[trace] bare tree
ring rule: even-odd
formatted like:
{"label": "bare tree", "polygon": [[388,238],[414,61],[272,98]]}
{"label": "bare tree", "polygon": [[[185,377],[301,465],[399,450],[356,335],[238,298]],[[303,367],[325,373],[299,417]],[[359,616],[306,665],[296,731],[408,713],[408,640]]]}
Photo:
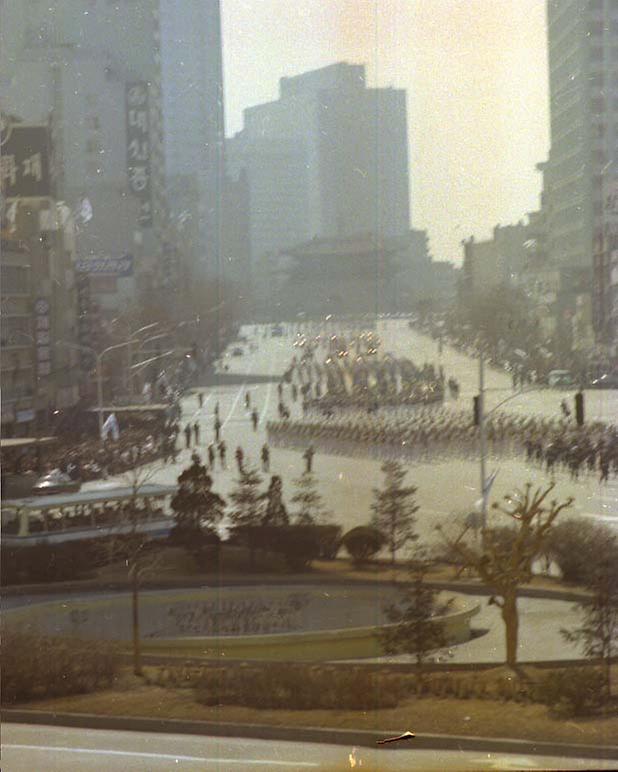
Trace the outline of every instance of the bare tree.
{"label": "bare tree", "polygon": [[499,607],[505,627],[506,643],[506,664],[515,669],[517,662],[518,633],[519,623],[517,600],[519,588],[531,580],[533,575],[532,566],[535,559],[544,549],[553,524],[560,513],[572,504],[572,497],[561,503],[554,500],[547,502],[547,498],[554,487],[553,483],[544,490],[539,488],[532,492],[532,486],[529,482],[523,490],[505,498],[505,504],[493,503],[493,508],[505,514],[515,526],[511,528],[484,529],[482,533],[482,545],[479,549],[462,539],[454,540],[444,536],[444,531],[439,527],[448,546],[459,558],[464,566],[472,568],[494,593],[489,602]]}

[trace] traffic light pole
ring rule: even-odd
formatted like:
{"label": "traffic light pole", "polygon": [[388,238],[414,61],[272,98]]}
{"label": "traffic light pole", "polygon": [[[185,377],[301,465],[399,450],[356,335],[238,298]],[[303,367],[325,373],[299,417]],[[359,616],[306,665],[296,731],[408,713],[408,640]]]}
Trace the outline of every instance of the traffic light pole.
{"label": "traffic light pole", "polygon": [[484,356],[481,350],[479,357],[479,398],[478,402],[480,446],[480,473],[481,495],[481,514],[482,530],[486,529],[487,525],[487,498],[486,453],[486,446],[487,442],[486,433],[484,404],[485,390]]}

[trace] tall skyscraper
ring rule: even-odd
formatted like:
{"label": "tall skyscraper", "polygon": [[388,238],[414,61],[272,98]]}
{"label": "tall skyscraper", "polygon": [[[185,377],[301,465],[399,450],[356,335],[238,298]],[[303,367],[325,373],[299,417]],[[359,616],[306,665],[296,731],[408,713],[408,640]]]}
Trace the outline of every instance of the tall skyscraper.
{"label": "tall skyscraper", "polygon": [[218,0],[159,0],[159,16],[163,128],[168,205],[173,216],[187,212],[198,220],[197,231],[200,243],[196,245],[196,268],[207,275],[217,274],[221,271],[220,260],[221,208],[223,197],[223,174],[224,112],[220,4]]}
{"label": "tall skyscraper", "polygon": [[[78,250],[80,256],[138,251],[137,271],[149,273],[155,285],[164,280],[163,264],[169,254],[170,218],[188,209],[199,225],[193,250],[196,269],[218,271],[219,209],[221,200],[223,113],[219,1],[185,0],[136,0],[111,3],[106,0],[56,0],[42,1],[0,0],[0,103],[3,109],[32,124],[52,120],[59,194],[74,208],[86,196],[93,209],[93,220],[80,231]],[[129,104],[138,97],[144,104]],[[136,245],[136,230],[142,231]]]}
{"label": "tall skyscraper", "polygon": [[378,238],[402,235],[410,228],[407,138],[406,95],[404,90],[366,88],[364,65],[337,63],[318,70],[280,80],[279,100],[245,109],[243,130],[226,143],[227,169],[233,177],[245,172],[248,188],[251,252],[251,261],[314,237],[345,237],[371,232]]}
{"label": "tall skyscraper", "polygon": [[581,270],[583,290],[587,280],[592,292],[593,315],[598,341],[605,342],[616,339],[618,316],[618,270],[616,266],[616,196],[618,180],[618,4],[615,0],[547,0],[551,146],[545,174],[549,258],[557,265]]}

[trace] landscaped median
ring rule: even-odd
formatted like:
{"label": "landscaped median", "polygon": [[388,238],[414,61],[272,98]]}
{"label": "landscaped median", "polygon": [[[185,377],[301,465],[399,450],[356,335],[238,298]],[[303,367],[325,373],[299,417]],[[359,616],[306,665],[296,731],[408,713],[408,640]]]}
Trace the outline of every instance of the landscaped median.
{"label": "landscaped median", "polygon": [[[388,587],[303,585],[293,587],[260,585],[248,587],[212,588],[151,592],[144,592],[140,600],[141,652],[184,657],[203,657],[209,659],[259,659],[279,661],[322,661],[376,657],[383,654],[379,632],[386,627],[385,608],[396,599],[397,593]],[[8,625],[58,638],[72,638],[97,641],[116,640],[120,648],[129,651],[131,636],[131,597],[125,594],[116,597],[34,604],[6,611],[5,621]],[[464,642],[471,637],[470,622],[479,610],[479,602],[469,597],[450,594],[441,598],[445,609],[438,618],[444,625],[445,638],[449,645]]]}

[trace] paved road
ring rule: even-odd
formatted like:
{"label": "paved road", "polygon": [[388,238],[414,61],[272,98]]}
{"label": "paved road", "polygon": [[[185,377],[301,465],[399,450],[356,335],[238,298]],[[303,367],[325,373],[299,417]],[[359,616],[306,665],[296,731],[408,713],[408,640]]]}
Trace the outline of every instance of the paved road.
{"label": "paved road", "polygon": [[39,769],[48,772],[116,772],[167,772],[171,770],[216,770],[220,772],[243,770],[321,770],[373,769],[388,772],[412,770],[490,770],[555,769],[559,770],[614,769],[616,764],[602,759],[577,759],[518,754],[405,749],[401,750],[358,748],[325,744],[117,731],[68,728],[4,723],[2,730],[2,772],[32,772]]}
{"label": "paved road", "polygon": [[[276,417],[278,399],[276,383],[210,387],[204,390],[204,404],[200,410],[195,394],[183,399],[182,423],[198,421],[201,427],[201,453],[213,438],[214,407],[219,402],[224,437],[228,447],[228,470],[216,469],[215,487],[225,496],[233,487],[236,476],[234,449],[241,444],[244,450],[246,462],[258,465],[260,449],[266,438],[265,422]],[[435,541],[435,524],[450,520],[454,514],[470,511],[479,497],[479,478],[478,459],[442,457],[430,461],[409,462],[409,480],[418,486],[418,531],[425,540]],[[314,469],[327,505],[334,513],[334,519],[346,529],[368,522],[373,489],[381,483],[380,463],[371,459],[318,454],[314,460]],[[618,481],[613,479],[607,485],[599,485],[596,475],[584,476],[578,483],[559,472],[556,477],[556,494],[559,498],[575,496],[572,516],[589,518],[618,527]],[[292,346],[292,337],[263,338],[263,328],[250,327],[242,331],[258,344],[258,350],[238,358],[226,357],[231,372],[281,374],[296,351]],[[409,329],[402,320],[392,320],[378,325],[384,349],[410,356],[417,361],[438,361],[436,342]],[[500,470],[492,491],[496,499],[528,481],[544,486],[548,476],[536,465],[528,465],[523,457],[492,459],[488,467]],[[463,396],[452,406],[471,405],[470,397],[476,390],[477,362],[445,347],[442,358],[447,376],[453,375],[462,383]],[[270,472],[280,474],[284,481],[284,498],[291,495],[293,480],[302,473],[304,466],[300,450],[272,448]],[[562,393],[552,391],[513,399],[508,409],[557,414]],[[618,414],[618,391],[594,392],[588,402],[588,413],[608,419],[611,407]],[[156,465],[153,481],[173,483],[182,468],[188,464],[191,451],[181,450],[176,464]],[[244,408],[247,391],[260,416],[258,431],[253,433],[249,411]],[[509,388],[508,375],[489,370],[488,386]],[[118,481],[88,483],[84,488],[100,488]],[[297,416],[301,406],[292,404],[288,395],[286,401]],[[502,399],[507,392],[494,392],[492,399]]]}

